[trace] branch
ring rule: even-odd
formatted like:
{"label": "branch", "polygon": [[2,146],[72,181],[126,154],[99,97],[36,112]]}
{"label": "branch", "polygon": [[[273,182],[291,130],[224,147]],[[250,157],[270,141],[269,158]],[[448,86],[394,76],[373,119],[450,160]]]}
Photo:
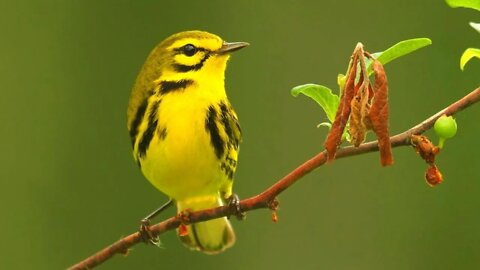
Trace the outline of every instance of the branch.
{"label": "branch", "polygon": [[[268,208],[275,210],[277,204],[276,197],[308,173],[322,165],[327,161],[327,155],[325,150],[324,150],[295,169],[261,193],[255,196],[240,201],[240,208],[242,212],[262,208]],[[477,88],[462,98],[415,126],[404,132],[391,137],[391,147],[410,146],[410,137],[415,134],[420,134],[432,128],[437,118],[444,114],[449,115],[453,115],[472,105],[480,100],[480,88]],[[98,265],[112,257],[116,254],[127,254],[127,250],[143,240],[138,231],[121,239],[84,260],[69,268],[70,269],[90,269]],[[189,213],[188,217],[189,223],[194,223],[235,214],[234,210],[227,206],[223,206]],[[356,147],[351,146],[342,148],[337,151],[336,159],[358,155],[370,152],[378,151],[378,146],[377,141],[372,141]],[[156,236],[173,229],[177,228],[185,220],[180,217],[175,216],[149,227],[152,234]]]}

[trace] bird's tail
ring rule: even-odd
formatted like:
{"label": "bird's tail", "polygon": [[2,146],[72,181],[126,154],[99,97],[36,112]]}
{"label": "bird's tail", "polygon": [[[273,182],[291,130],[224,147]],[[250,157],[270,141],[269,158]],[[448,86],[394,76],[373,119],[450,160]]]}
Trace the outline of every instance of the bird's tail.
{"label": "bird's tail", "polygon": [[[226,217],[216,219],[192,224],[187,226],[187,232],[180,232],[177,230],[180,240],[188,247],[193,250],[197,250],[209,254],[217,254],[232,246],[235,241],[235,235],[232,227],[229,221]],[[177,208],[179,213],[183,211],[196,211],[221,206],[223,205],[222,199],[218,196],[203,196],[201,197],[189,198],[185,200],[177,201]]]}

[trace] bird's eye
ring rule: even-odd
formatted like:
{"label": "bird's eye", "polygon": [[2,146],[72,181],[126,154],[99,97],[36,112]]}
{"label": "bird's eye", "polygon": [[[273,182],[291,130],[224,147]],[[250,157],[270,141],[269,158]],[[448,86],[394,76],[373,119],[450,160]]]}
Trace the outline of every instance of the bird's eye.
{"label": "bird's eye", "polygon": [[188,44],[183,47],[183,53],[187,56],[192,56],[197,52],[197,48],[193,45],[192,44]]}

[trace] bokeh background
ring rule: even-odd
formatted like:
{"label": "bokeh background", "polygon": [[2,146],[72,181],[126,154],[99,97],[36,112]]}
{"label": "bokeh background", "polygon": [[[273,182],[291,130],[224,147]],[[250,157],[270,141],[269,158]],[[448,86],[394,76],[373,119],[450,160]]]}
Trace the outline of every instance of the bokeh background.
{"label": "bokeh background", "polygon": [[[335,88],[337,73],[345,71],[351,52],[358,41],[362,41],[370,52],[380,51],[401,40],[416,37],[430,37],[433,45],[387,65],[391,105],[391,133],[398,133],[436,112],[479,85],[480,61],[472,61],[462,73],[459,68],[459,57],[466,47],[480,47],[480,35],[466,24],[470,21],[480,22],[480,13],[464,9],[451,9],[442,1],[333,1],[93,1],[1,1],[0,6],[0,81],[1,85],[0,228],[2,239],[0,247],[0,269],[63,269],[136,229],[141,218],[165,201],[166,197],[153,188],[143,177],[132,159],[125,115],[131,87],[146,56],[157,43],[172,33],[192,29],[203,29],[217,34],[229,41],[249,41],[251,46],[233,55],[227,74],[228,92],[240,118],[244,135],[234,191],[244,198],[254,195],[321,150],[326,130],[315,126],[326,119],[319,107],[305,97],[293,98],[289,92],[293,86],[313,82]],[[427,165],[408,147],[394,149],[395,165],[388,168],[379,167],[378,152],[341,160],[315,170],[280,196],[279,223],[273,224],[267,210],[251,211],[244,222],[233,221],[237,234],[237,244],[219,256],[208,256],[184,249],[172,231],[162,236],[162,248],[138,244],[127,257],[118,256],[102,265],[100,269],[455,269],[480,269],[480,176],[479,167],[480,106],[475,106],[456,116],[460,129],[455,139],[449,141],[437,161],[446,181],[436,188],[429,188],[422,178]],[[175,211],[169,210],[163,217],[171,216]]]}

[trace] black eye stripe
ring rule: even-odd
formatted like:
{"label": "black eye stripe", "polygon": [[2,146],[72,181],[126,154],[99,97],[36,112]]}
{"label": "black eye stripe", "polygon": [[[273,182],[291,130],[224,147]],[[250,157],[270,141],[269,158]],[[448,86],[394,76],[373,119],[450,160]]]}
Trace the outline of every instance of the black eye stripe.
{"label": "black eye stripe", "polygon": [[[178,72],[182,72],[182,73],[191,71],[195,71],[200,69],[202,68],[204,63],[211,55],[211,51],[205,48],[199,47],[194,47],[195,46],[191,44],[187,44],[185,45],[174,49],[175,53],[175,55],[181,54],[186,56],[189,57],[196,55],[198,51],[203,52],[203,55],[201,60],[196,64],[191,65],[187,65],[176,62],[173,63],[173,68]],[[193,46],[194,48],[195,51],[192,55],[192,52],[186,52],[185,49],[188,46]]]}
{"label": "black eye stripe", "polygon": [[[183,54],[184,52],[184,46],[180,47],[173,50],[177,53],[175,54]],[[202,52],[207,52],[207,53],[211,52],[211,51],[205,48],[200,47],[196,47],[196,51],[199,52],[199,51]]]}
{"label": "black eye stripe", "polygon": [[207,53],[200,61],[198,64],[192,65],[184,65],[182,64],[174,63],[173,66],[177,72],[188,72],[193,70],[194,71],[198,70],[202,68],[204,63],[210,56],[211,55]]}

